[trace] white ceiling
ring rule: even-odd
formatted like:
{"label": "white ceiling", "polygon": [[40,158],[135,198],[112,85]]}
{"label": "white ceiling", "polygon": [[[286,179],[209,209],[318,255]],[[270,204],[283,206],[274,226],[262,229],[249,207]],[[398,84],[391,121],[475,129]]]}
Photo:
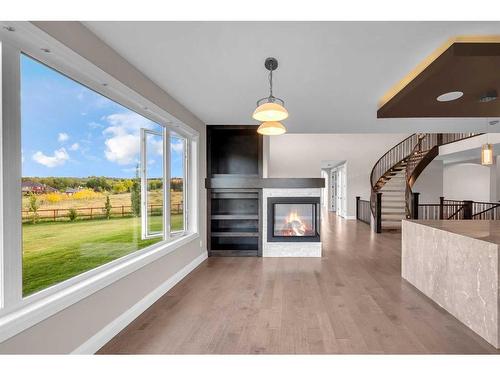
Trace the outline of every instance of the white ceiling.
{"label": "white ceiling", "polygon": [[257,99],[268,95],[267,72],[262,64],[267,56],[277,57],[280,65],[275,75],[275,95],[283,98],[291,116],[284,122],[291,133],[367,133],[386,132],[409,133],[416,131],[450,131],[484,130],[486,119],[376,119],[377,103],[381,96],[429,54],[452,36],[468,34],[500,34],[500,22],[102,22],[84,22],[88,28],[156,83],[184,105],[207,124],[256,124],[251,117]]}

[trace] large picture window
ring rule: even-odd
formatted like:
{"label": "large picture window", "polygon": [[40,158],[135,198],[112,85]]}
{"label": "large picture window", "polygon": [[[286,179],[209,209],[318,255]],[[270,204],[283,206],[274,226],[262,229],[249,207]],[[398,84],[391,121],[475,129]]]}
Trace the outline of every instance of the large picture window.
{"label": "large picture window", "polygon": [[27,296],[133,252],[169,238],[173,234],[182,234],[186,229],[186,188],[187,142],[185,138],[170,132],[167,128],[109,99],[26,55],[21,55],[21,119],[22,183],[19,190],[22,201],[22,295]]}

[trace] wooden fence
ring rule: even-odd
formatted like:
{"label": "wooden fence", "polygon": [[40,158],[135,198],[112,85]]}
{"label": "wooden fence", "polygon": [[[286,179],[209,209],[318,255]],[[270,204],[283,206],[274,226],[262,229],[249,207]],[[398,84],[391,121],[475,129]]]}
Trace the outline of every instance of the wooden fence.
{"label": "wooden fence", "polygon": [[[37,211],[38,221],[69,221],[69,213],[72,208],[61,208],[59,209],[40,209]],[[104,207],[85,207],[81,208],[74,208],[77,213],[77,219],[87,219],[85,220],[100,219],[106,217],[106,212]],[[127,206],[123,205],[121,206],[112,206],[110,214],[112,218],[123,217],[128,217],[133,216],[132,206]],[[157,204],[155,205],[148,205],[148,213],[153,216],[158,216],[162,214],[163,209],[162,205]],[[171,205],[171,214],[183,214],[183,202]],[[31,221],[33,217],[33,213],[27,210],[22,210],[22,221],[27,222]]]}

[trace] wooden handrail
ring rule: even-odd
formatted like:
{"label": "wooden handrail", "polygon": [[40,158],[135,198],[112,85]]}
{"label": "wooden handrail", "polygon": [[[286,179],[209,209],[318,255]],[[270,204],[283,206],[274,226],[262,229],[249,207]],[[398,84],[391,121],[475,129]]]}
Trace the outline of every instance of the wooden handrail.
{"label": "wooden handrail", "polygon": [[438,209],[444,214],[445,212],[444,208],[452,208],[446,210],[446,216],[441,217],[442,220],[464,219],[467,220],[500,220],[500,202],[482,202],[466,200],[449,200],[442,198],[440,203],[426,203],[418,205],[418,209],[423,213],[422,217],[417,218],[426,220],[438,218],[436,209]]}
{"label": "wooden handrail", "polygon": [[383,184],[381,179],[390,172],[398,165],[406,161],[406,187],[405,192],[406,208],[408,216],[411,216],[410,202],[412,194],[412,188],[416,180],[425,168],[439,153],[438,148],[443,145],[473,137],[482,134],[480,133],[414,133],[403,140],[390,149],[379,158],[372,168],[370,175],[371,194],[370,197],[370,206],[373,216],[377,218],[376,211],[376,194],[380,189]]}
{"label": "wooden handrail", "polygon": [[377,185],[381,178],[398,164],[405,160],[413,149],[418,140],[418,134],[416,133],[409,136],[390,149],[380,157],[374,165],[371,171],[370,176],[371,193],[370,200],[370,204],[372,213],[375,217],[375,205],[376,201]]}

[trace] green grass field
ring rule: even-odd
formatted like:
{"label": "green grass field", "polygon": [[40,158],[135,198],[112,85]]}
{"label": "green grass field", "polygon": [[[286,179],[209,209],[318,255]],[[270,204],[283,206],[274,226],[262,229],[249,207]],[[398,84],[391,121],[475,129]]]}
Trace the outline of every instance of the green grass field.
{"label": "green grass field", "polygon": [[[140,218],[133,217],[131,218],[119,218],[96,220],[84,220],[72,222],[49,222],[33,224],[23,224],[23,295],[28,295],[60,282],[121,257],[159,241],[161,239],[141,240],[141,225]],[[182,215],[172,215],[172,230],[181,230],[183,224]],[[151,217],[150,228],[161,229],[161,216]]]}

